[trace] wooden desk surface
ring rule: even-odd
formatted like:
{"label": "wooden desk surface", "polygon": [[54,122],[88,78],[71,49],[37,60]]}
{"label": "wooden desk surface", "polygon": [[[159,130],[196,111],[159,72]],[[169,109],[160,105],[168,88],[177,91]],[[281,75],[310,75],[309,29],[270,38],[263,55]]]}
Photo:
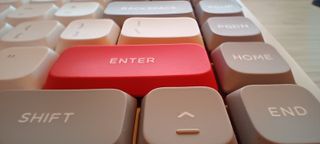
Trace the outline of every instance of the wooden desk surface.
{"label": "wooden desk surface", "polygon": [[309,76],[320,88],[320,8],[312,5],[312,0],[241,0],[246,6],[255,16],[260,22],[280,43]]}

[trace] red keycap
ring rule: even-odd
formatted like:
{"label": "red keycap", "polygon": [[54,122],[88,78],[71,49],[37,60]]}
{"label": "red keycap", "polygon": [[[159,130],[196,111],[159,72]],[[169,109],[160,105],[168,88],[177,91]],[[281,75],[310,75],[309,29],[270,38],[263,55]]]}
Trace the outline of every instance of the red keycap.
{"label": "red keycap", "polygon": [[216,81],[208,57],[204,48],[198,45],[190,44],[172,44],[168,45],[138,45],[108,46],[86,46],[69,48],[64,52],[53,66],[49,74],[46,84],[44,88],[49,89],[81,89],[104,88],[113,88],[120,89],[134,96],[139,97],[146,95],[152,89],[160,87],[193,86],[208,86],[217,89]]}

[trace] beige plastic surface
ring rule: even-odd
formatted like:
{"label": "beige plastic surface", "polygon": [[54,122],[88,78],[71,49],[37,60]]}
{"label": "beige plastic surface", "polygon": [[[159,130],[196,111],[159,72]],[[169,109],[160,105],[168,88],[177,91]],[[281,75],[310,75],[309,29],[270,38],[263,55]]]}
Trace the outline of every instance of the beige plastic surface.
{"label": "beige plastic surface", "polygon": [[118,44],[159,44],[180,43],[193,43],[198,44],[204,46],[200,30],[197,23],[195,19],[187,17],[177,17],[173,18],[130,18],[125,21],[121,31],[121,34],[118,41]]}
{"label": "beige plastic surface", "polygon": [[49,70],[54,62],[58,57],[56,53],[52,49],[45,47],[11,47],[0,51],[0,68],[1,66],[0,75],[0,90],[13,89],[41,89],[46,80]]}
{"label": "beige plastic surface", "polygon": [[70,23],[62,33],[60,37],[56,51],[59,53],[63,52],[65,49],[73,46],[82,45],[115,45],[118,39],[119,33],[120,33],[120,29],[114,21],[109,19],[83,19],[79,20],[76,20]]}
{"label": "beige plastic surface", "polygon": [[103,10],[101,5],[99,3],[95,2],[69,2],[71,3],[67,3],[60,8],[55,14],[54,16],[55,18],[66,26],[71,22],[74,20],[81,19],[94,19],[101,18],[103,14]]}
{"label": "beige plastic surface", "polygon": [[64,27],[60,22],[53,20],[47,20],[43,21],[36,21],[24,22],[18,25],[2,37],[1,36],[0,43],[1,43],[0,48],[1,49],[18,46],[45,46],[51,48],[55,48],[56,45],[60,34],[63,31]]}
{"label": "beige plastic surface", "polygon": [[55,5],[51,3],[42,3],[40,4],[26,4],[18,8],[13,12],[7,15],[6,20],[9,23],[14,26],[18,25],[20,23],[28,21],[45,20],[53,19],[54,12],[55,13],[58,9],[59,8]]}

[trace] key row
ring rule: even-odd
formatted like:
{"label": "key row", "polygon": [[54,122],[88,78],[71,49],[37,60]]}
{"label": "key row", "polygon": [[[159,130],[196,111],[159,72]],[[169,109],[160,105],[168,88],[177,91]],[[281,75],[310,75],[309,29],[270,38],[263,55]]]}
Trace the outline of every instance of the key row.
{"label": "key row", "polygon": [[70,48],[65,51],[57,59],[57,54],[50,49],[45,47],[22,47],[10,48],[0,51],[1,60],[0,65],[2,69],[0,72],[0,89],[77,89],[114,88],[122,90],[134,96],[139,97],[146,95],[149,91],[158,87],[187,86],[207,86],[219,90],[218,85],[216,81],[213,69],[215,70],[220,89],[225,93],[230,93],[244,86],[252,84],[291,84],[295,83],[291,70],[286,62],[272,46],[261,42],[231,42],[220,45],[219,48],[211,53],[211,59],[214,64],[212,69],[210,61],[204,48],[198,45],[188,44],[146,45],[99,46],[82,46]]}
{"label": "key row", "polygon": [[120,27],[126,19],[132,17],[190,17],[194,18],[196,14],[199,19],[199,23],[202,25],[209,17],[226,16],[241,16],[242,14],[241,6],[235,0],[226,0],[224,1],[218,0],[212,1],[201,1],[195,5],[195,11],[194,13],[193,8],[189,1],[116,1],[110,2],[105,8],[97,2],[70,2],[65,4],[60,8],[49,1],[49,3],[35,3],[25,4],[16,8],[9,4],[2,4],[0,7],[0,20],[5,21],[14,26],[15,26],[22,22],[38,20],[50,20],[54,19],[59,21],[66,26],[72,21],[78,19],[95,19],[104,17],[113,19]]}
{"label": "key row", "polygon": [[[0,140],[4,143],[32,143],[36,144],[45,143],[72,143],[83,144],[92,143],[99,144],[112,143],[127,144],[132,143],[134,129],[138,130],[137,144],[150,144],[163,143],[167,144],[188,143],[199,143],[203,144],[218,143],[236,144],[237,142],[249,144],[264,143],[320,143],[320,113],[320,103],[308,90],[296,85],[250,85],[242,88],[228,95],[226,99],[228,110],[219,94],[215,89],[204,87],[181,87],[159,88],[150,92],[143,99],[140,113],[136,110],[138,101],[124,92],[114,89],[94,90],[14,91],[0,92],[0,127]],[[140,125],[134,125],[135,121]]]}
{"label": "key row", "polygon": [[[121,29],[116,23],[109,19],[85,19],[73,21],[65,28],[62,24],[57,21],[50,20],[46,21],[40,21],[24,22],[13,28],[12,28],[7,24],[0,25],[0,49],[19,46],[45,46],[54,49],[56,52],[61,53],[67,48],[79,45],[103,45],[150,44],[159,44],[182,43],[195,43],[207,48],[210,52],[221,44],[225,42],[236,41],[263,41],[261,33],[257,27],[248,18],[242,17],[221,17],[209,18],[207,22],[202,26],[203,36],[202,35],[195,19],[186,17],[177,17],[173,18],[131,18],[127,19]],[[203,42],[204,37],[205,41]]]}

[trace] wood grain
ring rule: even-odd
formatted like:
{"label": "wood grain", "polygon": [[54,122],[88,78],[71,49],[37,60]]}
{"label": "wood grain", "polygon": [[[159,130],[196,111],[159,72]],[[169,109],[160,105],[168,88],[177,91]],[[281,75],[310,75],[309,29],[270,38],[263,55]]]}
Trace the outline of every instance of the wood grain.
{"label": "wood grain", "polygon": [[281,44],[310,77],[320,88],[320,8],[312,5],[312,0],[241,0],[246,6],[256,17],[264,26]]}

